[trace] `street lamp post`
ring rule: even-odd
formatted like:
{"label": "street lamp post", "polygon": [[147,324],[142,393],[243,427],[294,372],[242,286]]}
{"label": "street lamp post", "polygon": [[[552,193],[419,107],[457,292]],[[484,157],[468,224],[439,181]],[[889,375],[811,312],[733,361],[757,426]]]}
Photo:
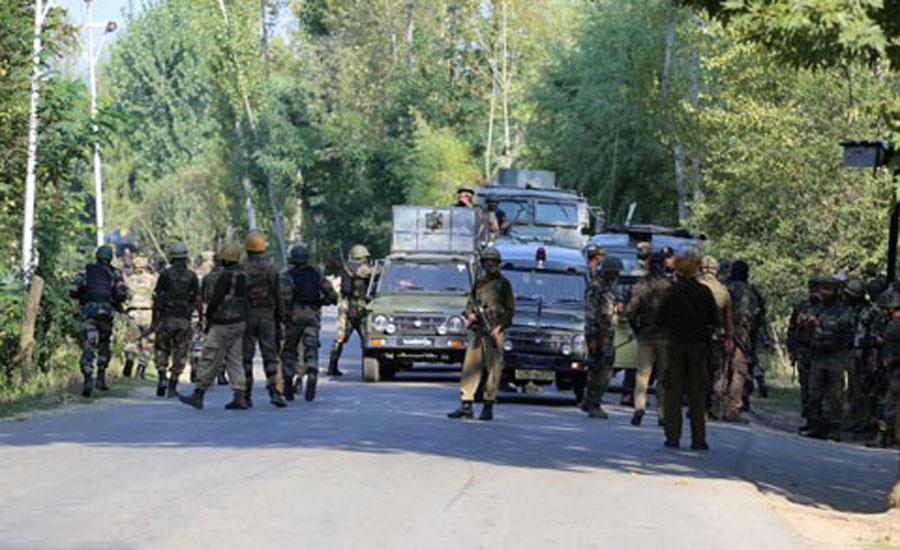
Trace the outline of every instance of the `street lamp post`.
{"label": "street lamp post", "polygon": [[[84,0],[86,11],[84,27],[88,29],[88,49],[90,101],[90,113],[92,122],[93,142],[93,161],[95,192],[96,227],[96,243],[99,248],[104,242],[104,221],[102,171],[100,148],[99,130],[97,123],[96,65],[99,59],[100,52],[107,36],[116,30],[117,24],[113,21],[102,23],[92,21],[93,0]],[[98,28],[102,28],[104,32],[95,54],[95,43],[94,30]]]}

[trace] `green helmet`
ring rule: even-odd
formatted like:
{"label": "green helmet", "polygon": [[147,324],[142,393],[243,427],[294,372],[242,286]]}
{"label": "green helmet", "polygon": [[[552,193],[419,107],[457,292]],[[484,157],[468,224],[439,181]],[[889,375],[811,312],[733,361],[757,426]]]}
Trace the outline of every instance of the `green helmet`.
{"label": "green helmet", "polygon": [[370,255],[369,250],[364,246],[359,244],[355,245],[350,249],[349,256],[350,261],[365,261],[369,259]]}
{"label": "green helmet", "polygon": [[877,305],[882,308],[886,308],[891,309],[900,308],[900,293],[897,292],[889,288],[880,295],[877,300]]}
{"label": "green helmet", "polygon": [[616,273],[621,272],[623,268],[623,264],[620,258],[613,256],[606,256],[601,265],[601,269],[603,273]]}
{"label": "green helmet", "polygon": [[490,260],[501,261],[501,255],[499,250],[494,246],[487,246],[481,253],[481,260],[482,262]]}
{"label": "green helmet", "polygon": [[848,282],[845,289],[847,295],[853,298],[863,298],[866,294],[866,287],[862,280],[857,279],[853,279]]}
{"label": "green helmet", "polygon": [[295,244],[290,251],[290,258],[289,260],[291,264],[300,265],[305,265],[309,263],[310,256],[308,248],[302,244]]}
{"label": "green helmet", "polygon": [[188,255],[188,250],[186,245],[181,241],[176,241],[170,245],[169,254],[169,259],[177,259],[186,258]]}
{"label": "green helmet", "polygon": [[112,247],[108,245],[101,245],[96,251],[95,257],[97,261],[107,263],[111,262],[113,258],[114,253]]}

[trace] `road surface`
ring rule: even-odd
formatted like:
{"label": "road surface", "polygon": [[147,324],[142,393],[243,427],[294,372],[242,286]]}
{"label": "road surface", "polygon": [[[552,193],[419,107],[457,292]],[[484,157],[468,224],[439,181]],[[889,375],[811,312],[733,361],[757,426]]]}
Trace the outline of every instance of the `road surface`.
{"label": "road surface", "polygon": [[[631,427],[629,410],[612,407],[610,420],[590,420],[559,396],[497,405],[495,423],[450,421],[444,415],[456,405],[457,389],[450,379],[416,378],[369,386],[359,382],[359,350],[355,339],[345,348],[344,379],[323,382],[315,402],[296,401],[281,411],[270,406],[258,386],[255,410],[224,411],[230,391],[214,386],[203,412],[154,396],[152,387],[142,388],[133,395],[0,424],[0,548],[405,548],[416,549],[641,548],[804,548],[803,540],[768,506],[764,492],[776,492],[796,502],[873,515],[884,510],[884,494],[897,470],[896,454],[803,439],[757,426],[711,425],[709,453],[665,450],[655,416],[648,416],[642,429]],[[326,317],[323,365],[329,348],[335,318],[331,310]]]}

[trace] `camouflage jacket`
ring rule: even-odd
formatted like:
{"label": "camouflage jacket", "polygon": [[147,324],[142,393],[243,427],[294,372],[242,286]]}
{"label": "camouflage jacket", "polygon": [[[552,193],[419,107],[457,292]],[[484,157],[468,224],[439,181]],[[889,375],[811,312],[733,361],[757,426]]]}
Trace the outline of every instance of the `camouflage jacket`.
{"label": "camouflage jacket", "polygon": [[594,276],[589,283],[586,292],[585,334],[600,338],[604,338],[614,332],[617,321],[615,282],[607,281],[599,276]]}
{"label": "camouflage jacket", "polygon": [[818,355],[824,355],[843,352],[849,349],[852,343],[853,329],[853,311],[845,304],[837,300],[830,304],[818,303],[812,308],[811,315],[818,321],[812,325],[811,350]]}
{"label": "camouflage jacket", "polygon": [[800,360],[800,355],[807,353],[812,339],[812,327],[802,323],[800,321],[803,316],[810,314],[815,304],[808,299],[794,305],[791,312],[787,332],[787,342],[788,352],[793,362]]}
{"label": "camouflage jacket", "polygon": [[634,286],[631,297],[626,309],[626,316],[638,340],[644,341],[665,338],[665,331],[658,324],[658,314],[663,298],[667,290],[671,287],[672,283],[668,278],[651,274],[644,277]]}
{"label": "camouflage jacket", "polygon": [[886,367],[891,368],[897,368],[900,364],[900,320],[891,320],[886,326],[884,334],[883,360]]}
{"label": "camouflage jacket", "polygon": [[480,304],[486,315],[490,324],[507,328],[511,325],[515,307],[515,301],[511,285],[505,277],[499,274],[495,276],[488,275],[476,281],[472,291],[465,311],[467,315],[476,311],[476,304]]}

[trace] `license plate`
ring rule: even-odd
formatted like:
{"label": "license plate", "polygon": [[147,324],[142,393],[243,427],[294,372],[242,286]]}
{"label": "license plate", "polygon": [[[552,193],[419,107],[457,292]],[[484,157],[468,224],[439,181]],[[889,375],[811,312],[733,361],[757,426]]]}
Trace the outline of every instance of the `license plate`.
{"label": "license plate", "polygon": [[402,338],[402,345],[413,346],[433,346],[433,341],[428,338]]}
{"label": "license plate", "polygon": [[555,380],[555,371],[550,370],[528,369],[517,369],[515,372],[515,378],[518,380],[534,380],[551,381]]}

